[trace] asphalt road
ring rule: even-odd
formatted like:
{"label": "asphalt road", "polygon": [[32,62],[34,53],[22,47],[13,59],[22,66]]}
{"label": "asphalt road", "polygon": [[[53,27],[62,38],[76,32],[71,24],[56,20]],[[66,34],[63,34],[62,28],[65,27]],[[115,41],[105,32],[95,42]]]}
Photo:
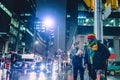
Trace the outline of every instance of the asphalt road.
{"label": "asphalt road", "polygon": [[[25,72],[17,71],[13,71],[13,73],[12,73],[10,78],[7,80],[73,80],[72,77],[72,71],[70,70],[66,72],[65,71],[61,71],[58,75],[58,72],[47,73],[41,72],[40,73],[38,72],[39,73],[33,72],[27,72],[23,71]],[[120,80],[120,75],[116,75],[118,76],[109,76],[108,75],[107,80]],[[85,76],[85,80],[88,80],[88,77],[86,73]],[[79,78],[77,79],[79,80]]]}

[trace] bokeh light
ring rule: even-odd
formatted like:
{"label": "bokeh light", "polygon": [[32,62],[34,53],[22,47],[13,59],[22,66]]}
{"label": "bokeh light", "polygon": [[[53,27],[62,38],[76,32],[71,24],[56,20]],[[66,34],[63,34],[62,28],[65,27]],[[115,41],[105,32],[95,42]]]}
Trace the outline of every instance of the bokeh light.
{"label": "bokeh light", "polygon": [[55,23],[53,18],[49,16],[48,16],[44,18],[43,21],[44,26],[48,29],[51,28],[53,28]]}

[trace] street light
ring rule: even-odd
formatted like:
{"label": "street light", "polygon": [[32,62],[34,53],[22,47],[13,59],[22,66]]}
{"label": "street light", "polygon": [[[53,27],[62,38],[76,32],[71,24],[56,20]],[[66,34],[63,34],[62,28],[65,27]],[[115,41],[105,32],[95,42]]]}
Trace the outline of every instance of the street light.
{"label": "street light", "polygon": [[[61,53],[61,49],[59,49],[59,44],[60,46],[59,42],[60,44],[59,39],[60,35],[59,28],[61,27],[57,26],[56,25],[57,37],[57,43],[58,55],[58,70],[59,76],[60,78],[61,68],[61,60],[62,62]],[[53,24],[54,26],[55,24],[51,18],[46,18],[46,21],[45,19],[44,23],[46,26],[46,27],[48,30],[53,28]]]}
{"label": "street light", "polygon": [[[61,49],[59,49],[59,44],[60,46],[59,42],[60,44],[59,36],[60,38],[60,33],[59,28],[60,28],[57,24],[56,28],[57,34],[57,38],[56,36],[57,40],[57,44],[58,54],[59,52],[58,57],[58,70],[59,76],[60,78],[61,68],[61,60],[62,62],[61,57],[61,51],[60,53]],[[50,17],[46,17],[44,23],[45,24],[47,29],[50,30],[48,29],[52,29],[55,24],[52,18]]]}
{"label": "street light", "polygon": [[53,28],[54,24],[55,24],[53,18],[49,17],[45,17],[43,21],[43,26],[44,24],[47,30],[48,28],[48,30],[52,28]]}
{"label": "street light", "polygon": [[55,22],[53,18],[49,16],[45,16],[47,17],[44,17],[43,21],[43,25],[45,28],[45,32],[47,36],[46,39],[46,46],[47,44],[46,51],[48,55],[50,45],[53,45],[52,38],[54,38],[53,35],[54,37],[53,31],[54,33],[54,28]]}
{"label": "street light", "polygon": [[[46,18],[45,16],[43,20],[39,20],[39,19],[38,17],[35,23],[34,35],[36,35],[36,32],[40,34],[43,39],[44,41],[45,39],[46,47],[46,51],[48,55],[49,50],[49,46],[54,44],[52,43],[54,36],[53,32],[54,30],[54,21],[52,17],[48,16],[46,16]],[[35,36],[34,38],[34,42],[35,42]],[[35,45],[36,44],[34,44],[34,45]],[[34,49],[33,48],[33,50],[34,50]]]}

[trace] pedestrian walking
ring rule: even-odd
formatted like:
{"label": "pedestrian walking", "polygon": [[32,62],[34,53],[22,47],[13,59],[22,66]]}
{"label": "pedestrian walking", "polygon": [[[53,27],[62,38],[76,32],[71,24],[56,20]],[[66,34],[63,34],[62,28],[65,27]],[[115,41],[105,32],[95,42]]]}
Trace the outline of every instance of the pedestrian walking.
{"label": "pedestrian walking", "polygon": [[[107,62],[108,59],[110,55],[110,53],[107,47],[99,41],[97,40],[95,34],[88,34],[87,38],[88,42],[84,47],[85,53],[85,66],[87,67],[89,74],[89,76],[90,80],[97,80],[95,79],[100,80],[107,80],[106,77]],[[99,79],[102,78],[104,79]]]}
{"label": "pedestrian walking", "polygon": [[75,42],[74,47],[75,48],[71,51],[70,56],[71,60],[72,58],[72,62],[73,74],[73,80],[77,80],[78,73],[79,71],[80,79],[80,80],[84,80],[84,68],[83,65],[84,65],[83,61],[84,63],[83,59],[84,61],[83,55],[83,51],[79,49],[79,42]]}

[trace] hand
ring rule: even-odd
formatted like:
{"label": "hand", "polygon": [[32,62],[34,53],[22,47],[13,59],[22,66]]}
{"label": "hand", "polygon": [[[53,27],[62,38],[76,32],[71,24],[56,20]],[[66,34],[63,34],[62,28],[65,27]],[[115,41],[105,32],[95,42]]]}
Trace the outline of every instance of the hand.
{"label": "hand", "polygon": [[89,47],[88,45],[88,49],[91,49],[90,45]]}
{"label": "hand", "polygon": [[74,55],[78,56],[81,54],[77,53]]}
{"label": "hand", "polygon": [[78,50],[76,54],[77,55],[81,55],[83,53],[82,50]]}

